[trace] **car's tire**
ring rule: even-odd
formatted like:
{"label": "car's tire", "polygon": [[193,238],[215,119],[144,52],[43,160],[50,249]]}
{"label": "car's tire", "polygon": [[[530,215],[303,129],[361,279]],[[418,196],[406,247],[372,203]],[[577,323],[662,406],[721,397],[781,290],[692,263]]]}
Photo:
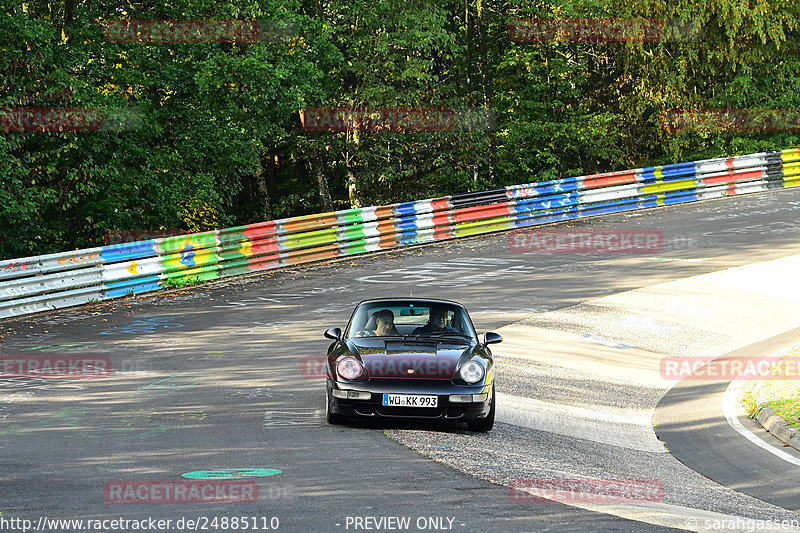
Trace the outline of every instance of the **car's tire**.
{"label": "car's tire", "polygon": [[330,407],[331,403],[331,399],[328,391],[326,387],[325,415],[326,423],[333,425],[340,425],[345,422],[345,418],[340,415],[336,414],[332,412]]}
{"label": "car's tire", "polygon": [[493,428],[495,416],[495,403],[496,401],[494,385],[493,383],[492,392],[492,397],[490,406],[490,410],[487,416],[476,420],[467,422],[468,427],[471,431],[482,432],[488,432]]}

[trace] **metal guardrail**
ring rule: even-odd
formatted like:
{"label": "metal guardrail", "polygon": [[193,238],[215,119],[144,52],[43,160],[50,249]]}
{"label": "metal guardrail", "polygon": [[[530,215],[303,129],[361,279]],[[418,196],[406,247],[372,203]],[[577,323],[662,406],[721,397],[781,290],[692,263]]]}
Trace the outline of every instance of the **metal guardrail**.
{"label": "metal guardrail", "polygon": [[430,199],[283,219],[212,231],[11,260],[0,261],[0,319],[179,286],[191,281],[206,281],[286,266],[417,244],[624,211],[800,186],[800,149],[779,151],[660,166],[510,186],[503,188]]}

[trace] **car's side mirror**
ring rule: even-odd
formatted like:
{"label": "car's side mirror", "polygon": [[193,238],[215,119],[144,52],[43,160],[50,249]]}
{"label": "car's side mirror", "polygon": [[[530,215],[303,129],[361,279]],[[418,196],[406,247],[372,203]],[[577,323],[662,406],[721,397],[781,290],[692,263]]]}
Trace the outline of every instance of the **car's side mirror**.
{"label": "car's side mirror", "polygon": [[334,327],[335,328],[330,328],[324,332],[324,337],[334,340],[341,340],[341,338],[342,332],[340,328]]}
{"label": "car's side mirror", "polygon": [[501,335],[494,332],[486,332],[484,338],[484,344],[488,345],[489,344],[498,343],[502,342],[503,338]]}

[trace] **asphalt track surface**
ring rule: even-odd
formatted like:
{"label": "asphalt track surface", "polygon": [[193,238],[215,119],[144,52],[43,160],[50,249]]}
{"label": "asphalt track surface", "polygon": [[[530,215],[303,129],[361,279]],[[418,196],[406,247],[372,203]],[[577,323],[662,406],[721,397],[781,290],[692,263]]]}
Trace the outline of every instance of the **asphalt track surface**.
{"label": "asphalt track surface", "polygon": [[[328,343],[321,334],[329,326],[344,326],[356,302],[372,297],[411,296],[454,299],[466,305],[479,331],[495,329],[537,313],[564,308],[596,297],[800,252],[800,191],[784,191],[608,216],[558,225],[562,228],[643,229],[663,231],[666,246],[657,254],[520,254],[509,250],[509,233],[484,236],[318,265],[292,268],[252,277],[0,322],[0,356],[37,355],[106,356],[114,370],[109,378],[76,380],[0,379],[0,518],[53,519],[170,519],[208,517],[257,517],[261,526],[277,516],[280,531],[356,531],[354,517],[411,517],[411,530],[436,530],[429,518],[443,517],[439,530],[468,531],[655,531],[665,529],[556,503],[513,502],[506,487],[494,485],[430,460],[387,437],[384,429],[415,429],[420,425],[395,423],[328,427],[323,421],[324,383],[302,366],[302,357],[324,355]],[[104,484],[117,480],[179,480],[185,472],[237,468],[278,469],[280,474],[258,478],[258,502],[240,504],[109,504],[104,500]],[[721,469],[700,469],[699,448],[743,438],[725,433],[706,435],[704,443],[681,427],[680,417],[670,415],[672,450],[681,448],[679,460],[707,476],[738,489],[741,478],[726,477]],[[499,423],[490,435],[511,440],[523,435],[533,455],[559,453],[552,435]],[[429,433],[463,436],[480,456],[483,436],[454,424],[420,426]],[[772,469],[786,473],[787,465],[764,456],[759,484],[769,493]],[[800,501],[800,484],[782,483],[779,502]],[[86,531],[86,527],[49,527],[50,531]]]}
{"label": "asphalt track surface", "polygon": [[[690,468],[726,486],[759,499],[796,512],[800,511],[800,499],[797,492],[800,485],[800,467],[776,459],[775,455],[745,439],[728,424],[722,411],[722,398],[730,383],[724,381],[684,380],[671,389],[661,400],[654,416],[657,436],[668,446],[670,453]],[[795,329],[773,338],[739,349],[725,357],[746,357],[758,354],[769,356],[790,343],[796,343],[800,337],[800,329]],[[800,452],[783,444],[767,432],[755,421],[746,420],[741,408],[737,416],[744,426],[765,443],[800,460]]]}

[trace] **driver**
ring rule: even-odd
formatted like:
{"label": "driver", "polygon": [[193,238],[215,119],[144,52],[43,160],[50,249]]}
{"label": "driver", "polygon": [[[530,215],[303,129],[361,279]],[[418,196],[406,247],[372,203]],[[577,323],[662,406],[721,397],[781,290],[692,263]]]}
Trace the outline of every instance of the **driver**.
{"label": "driver", "polygon": [[461,333],[461,332],[449,326],[449,314],[447,310],[442,308],[432,308],[430,311],[430,319],[427,325],[416,328],[412,333],[412,335],[419,335],[442,332],[455,333]]}

